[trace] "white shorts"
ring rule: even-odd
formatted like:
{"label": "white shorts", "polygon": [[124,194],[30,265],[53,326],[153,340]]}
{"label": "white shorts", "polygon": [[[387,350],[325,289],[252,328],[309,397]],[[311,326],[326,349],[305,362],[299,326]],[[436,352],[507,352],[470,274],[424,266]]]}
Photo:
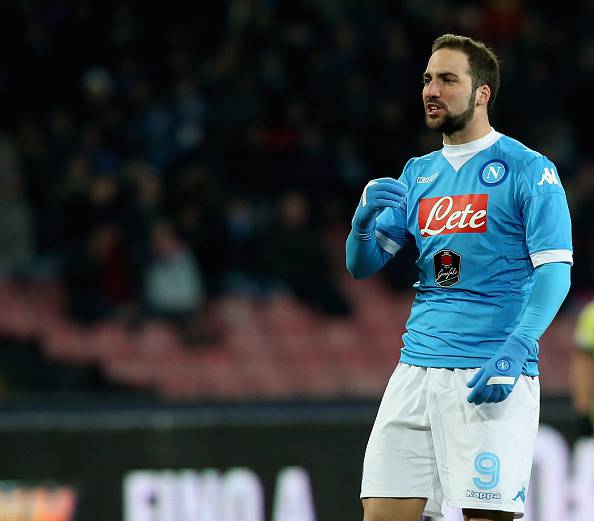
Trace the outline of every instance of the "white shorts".
{"label": "white shorts", "polygon": [[502,402],[476,405],[467,401],[470,389],[465,385],[479,369],[450,369],[418,367],[399,363],[390,379],[382,400],[368,443],[364,459],[361,497],[415,497],[428,498],[425,515],[439,518],[444,515],[446,505],[452,508],[471,508],[515,512],[517,517],[522,517],[530,478],[534,447],[539,421],[540,391],[538,377],[521,376],[508,398]]}

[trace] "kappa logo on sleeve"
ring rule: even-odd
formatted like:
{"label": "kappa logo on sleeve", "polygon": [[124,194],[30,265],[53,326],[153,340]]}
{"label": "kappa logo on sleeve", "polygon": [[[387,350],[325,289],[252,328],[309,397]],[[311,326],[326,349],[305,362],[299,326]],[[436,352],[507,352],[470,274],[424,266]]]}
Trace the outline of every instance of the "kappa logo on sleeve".
{"label": "kappa logo on sleeve", "polygon": [[556,184],[557,186],[559,183],[554,167],[549,168],[545,167],[544,172],[540,180],[537,185],[542,187],[545,182],[552,185]]}
{"label": "kappa logo on sleeve", "polygon": [[436,197],[421,199],[419,203],[418,223],[422,238],[438,235],[460,233],[485,233],[487,229],[487,216],[488,194],[466,194],[459,195]]}

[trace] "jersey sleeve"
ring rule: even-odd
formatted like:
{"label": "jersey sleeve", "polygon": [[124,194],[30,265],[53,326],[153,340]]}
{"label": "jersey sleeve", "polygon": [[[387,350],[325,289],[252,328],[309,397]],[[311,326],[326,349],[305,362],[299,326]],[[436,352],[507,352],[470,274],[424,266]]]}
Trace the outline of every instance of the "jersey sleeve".
{"label": "jersey sleeve", "polygon": [[520,178],[519,204],[526,235],[526,241],[533,267],[552,262],[560,262],[573,263],[573,252],[571,236],[571,221],[566,196],[556,169],[553,163],[544,156],[539,156],[531,161],[525,168]]}
{"label": "jersey sleeve", "polygon": [[[378,242],[382,249],[394,256],[406,243],[409,235],[407,231],[407,208],[404,202],[397,208],[386,208],[380,213],[376,219],[376,229],[375,234]],[[408,173],[413,163],[415,158],[411,158],[406,164],[398,180],[410,187]]]}
{"label": "jersey sleeve", "polygon": [[594,354],[594,302],[592,302],[583,309],[578,316],[575,329],[575,341],[580,350],[592,353]]}

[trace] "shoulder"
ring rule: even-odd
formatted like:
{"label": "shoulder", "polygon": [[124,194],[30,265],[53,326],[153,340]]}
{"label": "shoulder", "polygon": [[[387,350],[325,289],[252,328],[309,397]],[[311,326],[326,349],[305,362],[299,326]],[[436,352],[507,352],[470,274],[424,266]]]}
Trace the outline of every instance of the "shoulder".
{"label": "shoulder", "polygon": [[403,169],[400,179],[402,181],[410,187],[415,184],[415,180],[420,176],[425,176],[424,172],[431,169],[438,158],[442,156],[440,151],[435,151],[422,156],[410,158],[406,163]]}
{"label": "shoulder", "polygon": [[528,147],[519,141],[503,134],[500,139],[495,144],[495,146],[503,157],[505,159],[514,166],[516,170],[520,167],[522,169],[536,161],[541,161],[547,158],[539,152]]}
{"label": "shoulder", "polygon": [[547,191],[546,188],[557,187],[561,187],[559,176],[556,168],[553,162],[546,156],[539,152],[528,147],[519,141],[503,134],[496,144],[502,157],[507,163],[511,172],[520,178],[520,180],[535,186],[536,192]]}
{"label": "shoulder", "polygon": [[411,170],[415,170],[425,168],[436,161],[442,157],[441,149],[418,157],[414,157],[408,160],[404,167],[404,171]]}

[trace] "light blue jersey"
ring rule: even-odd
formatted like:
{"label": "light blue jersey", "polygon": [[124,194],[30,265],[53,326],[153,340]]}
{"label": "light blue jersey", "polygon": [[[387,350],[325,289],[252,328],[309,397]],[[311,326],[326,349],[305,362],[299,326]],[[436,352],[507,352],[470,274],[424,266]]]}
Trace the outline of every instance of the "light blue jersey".
{"label": "light blue jersey", "polygon": [[[450,146],[422,157],[411,159],[406,165],[400,180],[408,185],[407,208],[407,230],[398,229],[394,209],[385,209],[377,219],[376,236],[382,248],[393,255],[412,236],[420,252],[417,262],[419,281],[414,285],[417,292],[403,338],[402,362],[417,366],[466,368],[479,367],[496,352],[520,320],[533,286],[535,267],[550,262],[572,262],[571,225],[566,198],[555,165],[544,156],[526,147],[517,141],[493,131],[482,139],[464,145]],[[538,348],[538,343],[523,370],[527,375],[538,375]]]}

